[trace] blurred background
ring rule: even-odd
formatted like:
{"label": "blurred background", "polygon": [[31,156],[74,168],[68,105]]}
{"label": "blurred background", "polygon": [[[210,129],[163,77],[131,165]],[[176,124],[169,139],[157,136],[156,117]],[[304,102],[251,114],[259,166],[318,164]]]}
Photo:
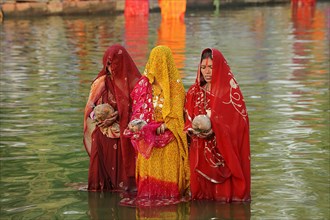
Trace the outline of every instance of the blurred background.
{"label": "blurred background", "polygon": [[[88,4],[89,12],[84,8],[77,12],[40,13],[29,1],[1,1],[2,20],[0,27],[0,219],[207,219],[329,219],[330,190],[329,117],[329,32],[330,3],[326,1],[270,1],[266,2],[242,1],[137,1],[116,1],[106,0],[95,5],[110,9],[105,12],[96,10],[86,1],[71,1],[71,4],[84,2]],[[252,202],[248,204],[224,204],[211,201],[197,201],[154,209],[140,209],[118,206],[122,194],[88,192],[83,190],[87,183],[89,159],[82,142],[83,112],[88,96],[91,83],[102,67],[102,56],[107,47],[116,43],[124,45],[142,73],[152,47],[162,44],[171,48],[186,89],[195,81],[201,50],[207,47],[214,47],[220,50],[226,58],[242,90],[248,110],[250,121],[252,187]],[[19,10],[23,3],[27,11]],[[14,8],[10,14],[8,10],[9,5]],[[57,1],[64,7],[66,1]]]}

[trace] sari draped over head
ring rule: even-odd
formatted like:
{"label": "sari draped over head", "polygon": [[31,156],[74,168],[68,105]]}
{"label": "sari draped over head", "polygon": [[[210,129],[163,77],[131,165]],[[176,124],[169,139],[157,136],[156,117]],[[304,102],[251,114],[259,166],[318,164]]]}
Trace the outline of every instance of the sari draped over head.
{"label": "sari draped over head", "polygon": [[[176,130],[178,134],[185,136],[185,134],[181,132],[180,128],[182,128],[184,120],[183,117],[183,106],[181,105],[184,100],[185,96],[185,91],[182,82],[181,77],[175,65],[171,51],[167,46],[157,46],[152,50],[145,68],[144,74],[148,79],[150,84],[153,84],[155,80],[159,83],[163,91],[164,99],[164,103],[162,109],[162,114],[166,124],[170,130]],[[183,150],[186,148],[182,148]]]}
{"label": "sari draped over head", "polygon": [[179,142],[180,155],[184,156],[188,156],[188,151],[186,135],[183,131],[184,127],[184,119],[183,115],[184,109],[185,91],[182,82],[181,77],[175,65],[172,54],[170,48],[163,46],[157,46],[152,50],[145,68],[144,74],[148,78],[150,85],[156,80],[160,85],[163,91],[164,101],[162,109],[162,115],[165,123],[167,127],[174,135]]}
{"label": "sari draped over head", "polygon": [[[240,89],[229,66],[219,50],[207,48],[201,53],[211,49],[213,60],[211,88],[210,93],[206,93],[202,87],[205,83],[204,79],[199,66],[195,83],[191,86],[187,93],[185,106],[186,116],[185,130],[192,127],[192,122],[195,116],[202,114],[206,114],[204,98],[208,99],[208,106],[211,112],[210,118],[214,135],[213,140],[200,138],[193,136],[191,141],[190,148],[191,185],[192,197],[198,199],[205,199],[209,198],[228,202],[235,201],[250,201],[250,151],[249,128],[249,121],[244,99]],[[212,164],[200,166],[203,161],[215,161],[220,158],[222,160],[221,165],[215,169]]]}
{"label": "sari draped over head", "polygon": [[[94,80],[92,84],[88,100],[85,108],[84,119],[84,144],[87,152],[90,156],[90,137],[86,133],[89,128],[88,119],[95,106],[97,102],[101,97],[110,87],[106,84],[107,79],[106,74],[107,63],[110,61],[112,63],[111,67],[112,72],[111,77],[116,80],[113,80],[114,87],[112,91],[117,101],[117,106],[119,114],[121,134],[127,125],[129,120],[129,115],[131,106],[130,93],[141,76],[141,75],[130,55],[128,53],[125,48],[120,45],[113,45],[107,49],[103,57],[103,67],[96,78]],[[127,142],[128,140],[124,138],[121,142]]]}
{"label": "sari draped over head", "polygon": [[[102,103],[107,103],[113,106],[118,113],[118,120],[120,131],[120,138],[116,140],[117,139],[106,138],[101,135],[97,141],[105,146],[112,142],[114,143],[112,148],[115,149],[120,146],[120,157],[115,159],[123,162],[123,170],[117,172],[123,172],[128,176],[134,176],[135,168],[134,157],[135,159],[135,153],[132,147],[130,140],[122,135],[123,131],[127,126],[130,116],[132,102],[130,98],[130,94],[141,75],[131,57],[125,48],[117,44],[109,47],[105,52],[103,58],[103,67],[93,82],[91,88],[88,100],[85,108],[84,117],[84,139],[83,141],[88,155],[91,156],[92,148],[96,148],[96,141],[93,146],[94,137],[93,139],[92,136],[98,128],[96,127],[91,118],[92,113],[95,106]],[[110,74],[107,73],[107,67],[110,66],[111,70]],[[105,166],[111,166],[106,164],[105,164]]]}
{"label": "sari draped over head", "polygon": [[[162,135],[158,135],[158,140],[163,139],[164,146],[155,146],[151,151],[148,157],[141,150],[141,146],[137,146],[138,155],[136,166],[136,174],[138,191],[137,200],[133,202],[129,199],[121,201],[123,205],[135,204],[137,206],[166,205],[179,202],[181,197],[185,195],[189,186],[189,176],[188,149],[186,135],[184,132],[184,116],[183,118],[184,106],[185,92],[180,75],[175,65],[170,48],[163,46],[157,46],[151,52],[145,68],[144,75],[137,84],[131,95],[134,101],[132,117],[131,120],[138,119],[142,119],[148,123],[144,126],[149,129],[153,129],[155,124],[160,124],[165,123],[167,128],[173,138],[168,139],[166,132]],[[155,97],[153,91],[156,87],[154,84],[155,81],[161,86],[163,101],[159,107],[154,103]],[[145,134],[143,143],[150,142],[147,138],[151,137]],[[135,145],[141,145],[137,141]],[[156,135],[155,130],[153,130],[155,136]]]}

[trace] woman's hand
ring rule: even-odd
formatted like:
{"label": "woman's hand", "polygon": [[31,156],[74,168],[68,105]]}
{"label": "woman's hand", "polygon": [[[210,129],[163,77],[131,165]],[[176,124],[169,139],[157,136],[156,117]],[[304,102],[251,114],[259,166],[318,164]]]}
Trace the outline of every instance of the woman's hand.
{"label": "woman's hand", "polygon": [[207,132],[202,133],[204,132],[202,132],[197,134],[197,137],[202,138],[208,138],[213,135],[213,130],[211,129]]}
{"label": "woman's hand", "polygon": [[167,128],[165,124],[166,123],[161,124],[157,129],[157,135],[163,134]]}
{"label": "woman's hand", "polygon": [[191,136],[195,136],[199,138],[208,138],[213,135],[213,130],[211,129],[207,132],[201,132],[197,131],[192,128],[189,128],[188,131],[188,135]]}
{"label": "woman's hand", "polygon": [[116,120],[118,116],[118,111],[113,112],[110,116],[111,117],[97,124],[97,126],[101,127],[102,128],[106,128],[112,125]]}
{"label": "woman's hand", "polygon": [[192,128],[188,128],[187,132],[189,136],[198,136],[196,135],[200,133],[196,131]]}

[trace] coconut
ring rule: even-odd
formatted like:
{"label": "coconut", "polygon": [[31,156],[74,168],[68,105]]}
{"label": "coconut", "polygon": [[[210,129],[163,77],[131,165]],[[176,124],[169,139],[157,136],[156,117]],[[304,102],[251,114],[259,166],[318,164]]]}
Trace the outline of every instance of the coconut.
{"label": "coconut", "polygon": [[113,107],[110,105],[106,103],[105,104],[101,104],[97,105],[94,109],[94,121],[97,122],[101,122],[111,117],[109,116],[115,111]]}
{"label": "coconut", "polygon": [[206,115],[199,115],[195,117],[192,122],[192,127],[195,131],[203,133],[207,133],[211,128],[211,123],[210,118]]}
{"label": "coconut", "polygon": [[144,120],[140,119],[135,119],[131,121],[130,121],[128,125],[129,130],[133,132],[136,132],[141,130],[143,126],[147,124],[148,123]]}
{"label": "coconut", "polygon": [[[115,112],[115,109],[110,105],[106,103],[105,104],[101,104],[97,105],[94,109],[94,122],[97,123],[105,121],[107,119],[111,118],[111,114]],[[114,122],[111,126],[107,127],[100,127],[101,132],[108,137],[113,138],[119,138],[120,136],[120,127],[118,123],[116,122]]]}

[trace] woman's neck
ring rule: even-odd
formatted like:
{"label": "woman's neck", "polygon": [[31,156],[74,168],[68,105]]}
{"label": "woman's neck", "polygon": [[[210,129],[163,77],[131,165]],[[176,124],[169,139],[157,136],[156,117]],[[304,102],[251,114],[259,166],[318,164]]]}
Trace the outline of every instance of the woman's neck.
{"label": "woman's neck", "polygon": [[211,89],[211,83],[206,83],[204,86],[204,90],[208,91],[208,93]]}

